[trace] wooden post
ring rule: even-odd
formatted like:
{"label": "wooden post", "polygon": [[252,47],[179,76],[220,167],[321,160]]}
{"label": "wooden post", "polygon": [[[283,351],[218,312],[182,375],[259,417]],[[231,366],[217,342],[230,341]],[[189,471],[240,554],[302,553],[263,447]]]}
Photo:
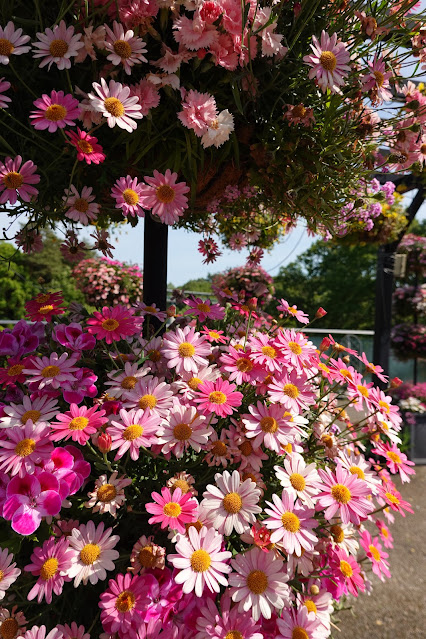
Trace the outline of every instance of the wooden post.
{"label": "wooden post", "polygon": [[[143,299],[146,304],[150,305],[154,303],[162,311],[166,310],[167,302],[167,266],[168,244],[168,225],[154,221],[150,213],[146,213],[144,224],[144,248],[143,271]],[[152,323],[157,331],[158,325],[155,321]]]}

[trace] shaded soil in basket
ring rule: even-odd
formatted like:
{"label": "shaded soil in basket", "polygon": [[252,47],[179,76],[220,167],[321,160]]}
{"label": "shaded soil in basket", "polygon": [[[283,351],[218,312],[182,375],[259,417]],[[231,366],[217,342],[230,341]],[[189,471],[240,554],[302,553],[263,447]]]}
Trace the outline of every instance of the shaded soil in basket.
{"label": "shaded soil in basket", "polygon": [[353,609],[339,613],[339,631],[333,630],[333,639],[426,639],[426,466],[418,466],[416,475],[409,484],[404,484],[400,490],[404,498],[411,503],[415,514],[402,517],[396,513],[396,519],[391,528],[394,539],[394,548],[388,552],[392,578],[383,583],[373,575],[373,591],[371,595],[361,595],[355,602],[352,598]]}

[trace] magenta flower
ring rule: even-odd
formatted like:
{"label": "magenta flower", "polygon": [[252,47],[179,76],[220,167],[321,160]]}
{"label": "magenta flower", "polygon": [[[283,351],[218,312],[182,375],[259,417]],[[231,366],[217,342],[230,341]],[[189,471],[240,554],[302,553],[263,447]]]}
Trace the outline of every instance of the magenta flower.
{"label": "magenta flower", "polygon": [[175,183],[179,174],[173,173],[168,168],[163,175],[156,170],[154,170],[154,177],[145,176],[146,185],[142,185],[142,204],[145,208],[152,209],[152,213],[158,216],[163,223],[170,225],[174,224],[188,207],[188,199],[184,194],[190,191],[190,187],[184,182]]}
{"label": "magenta flower", "polygon": [[25,566],[24,570],[31,573],[39,578],[28,594],[28,600],[31,601],[36,597],[39,604],[44,597],[49,605],[52,601],[52,593],[59,595],[62,593],[64,582],[71,580],[65,573],[70,568],[72,552],[69,549],[68,539],[64,537],[56,541],[54,537],[51,537],[43,543],[42,547],[35,547],[31,557],[31,563]]}
{"label": "magenta flower", "polygon": [[278,378],[274,377],[268,388],[268,393],[271,401],[280,403],[288,410],[298,414],[307,408],[308,405],[314,404],[316,400],[316,396],[311,385],[307,381],[306,372],[301,373],[296,370],[292,370],[289,374],[284,374]]}
{"label": "magenta flower", "polygon": [[122,177],[117,180],[111,191],[111,195],[116,201],[115,208],[121,209],[124,216],[130,215],[134,217],[136,215],[143,218],[145,214],[141,201],[141,197],[143,194],[143,186],[138,182],[136,177],[132,179],[128,174],[126,177]]}
{"label": "magenta flower", "polygon": [[50,437],[51,441],[56,441],[72,439],[82,445],[85,445],[89,438],[108,421],[103,410],[98,410],[97,406],[90,408],[84,406],[78,407],[77,404],[71,404],[70,410],[65,413],[59,413],[57,416],[58,422],[51,422],[52,433]]}
{"label": "magenta flower", "polygon": [[40,176],[35,173],[37,167],[33,162],[29,160],[22,165],[22,158],[19,154],[13,161],[11,157],[6,157],[4,163],[0,162],[0,205],[9,201],[11,205],[15,204],[18,198],[25,202],[29,202],[33,196],[38,195],[38,190],[32,185],[38,184],[40,180]]}
{"label": "magenta flower", "polygon": [[361,573],[360,566],[354,558],[347,554],[344,549],[338,548],[332,552],[329,563],[332,570],[333,581],[337,582],[337,586],[328,589],[339,598],[341,593],[341,588],[350,593],[357,598],[359,590],[364,592],[365,588],[365,583]]}
{"label": "magenta flower", "polygon": [[69,143],[74,145],[77,151],[77,159],[81,161],[85,160],[87,164],[100,164],[105,160],[106,156],[103,152],[102,146],[98,143],[98,139],[87,132],[77,128],[77,132],[71,131],[65,131],[65,133],[70,139]]}
{"label": "magenta flower", "polygon": [[277,307],[277,310],[297,319],[300,323],[307,324],[309,323],[309,317],[302,311],[297,309],[296,305],[290,306],[286,300],[282,299],[281,298],[280,303]]}
{"label": "magenta flower", "polygon": [[403,483],[411,481],[409,475],[415,474],[415,470],[411,467],[415,465],[414,462],[408,460],[407,456],[399,450],[395,443],[389,444],[391,443],[379,441],[376,448],[371,451],[378,455],[385,457],[387,465],[391,473],[394,474],[399,473]]}
{"label": "magenta flower", "polygon": [[365,520],[374,508],[373,503],[366,498],[371,493],[371,489],[365,481],[359,479],[357,475],[353,475],[338,462],[335,472],[332,472],[329,468],[317,470],[324,485],[318,487],[323,491],[318,495],[317,510],[325,508],[325,518],[329,521],[333,518],[338,511],[342,521],[345,524],[352,522],[356,525],[360,524],[361,520]]}
{"label": "magenta flower", "polygon": [[384,101],[388,101],[392,100],[392,94],[389,80],[392,75],[391,71],[386,72],[386,65],[383,57],[378,57],[377,53],[376,53],[373,60],[368,62],[369,70],[362,78],[363,90],[372,92],[371,96],[373,104],[379,104]]}
{"label": "magenta flower", "polygon": [[384,576],[390,579],[391,575],[389,569],[389,564],[386,560],[389,555],[383,549],[377,537],[373,539],[370,533],[365,529],[361,534],[361,545],[365,551],[367,556],[372,563],[372,571],[384,582]]}
{"label": "magenta flower", "polygon": [[77,370],[75,374],[75,380],[73,381],[64,382],[63,389],[63,397],[66,402],[70,404],[74,403],[76,404],[80,404],[86,396],[92,398],[97,395],[98,390],[95,384],[98,378],[93,372],[92,369],[84,367]]}
{"label": "magenta flower", "polygon": [[52,334],[52,338],[61,345],[76,352],[80,352],[84,350],[91,350],[96,346],[96,341],[94,337],[88,333],[84,332],[81,324],[73,322],[67,325],[63,324],[59,324],[55,326]]}
{"label": "magenta flower", "polygon": [[219,377],[216,381],[205,381],[197,387],[200,395],[194,398],[194,402],[198,403],[199,410],[206,413],[215,413],[220,417],[225,417],[233,412],[242,403],[243,395],[241,392],[235,391],[236,385],[231,383]]}
{"label": "magenta flower", "polygon": [[197,513],[198,503],[192,496],[190,492],[183,495],[180,488],[176,488],[172,494],[168,487],[163,487],[160,494],[156,492],[151,493],[154,502],[150,502],[145,505],[146,511],[154,515],[148,521],[149,524],[160,523],[162,529],[167,527],[180,533],[185,535],[185,524],[193,522],[197,520]]}
{"label": "magenta flower", "polygon": [[58,92],[53,90],[50,95],[44,94],[34,102],[34,106],[38,108],[30,113],[30,118],[33,126],[38,130],[43,130],[47,129],[50,133],[54,132],[59,128],[76,125],[74,121],[80,116],[79,103],[71,94],[64,95],[63,91]]}
{"label": "magenta flower", "polygon": [[210,300],[205,300],[192,296],[192,298],[184,300],[184,303],[190,307],[184,313],[184,315],[195,315],[199,322],[204,322],[208,319],[217,320],[222,320],[225,316],[225,309],[219,304],[212,303]]}
{"label": "magenta flower", "polygon": [[102,312],[94,311],[94,318],[90,318],[86,321],[89,326],[88,331],[95,336],[97,340],[104,339],[108,345],[114,342],[133,335],[140,331],[140,318],[133,317],[134,309],[129,309],[121,305],[118,305],[112,308],[105,306],[102,308]]}
{"label": "magenta flower", "polygon": [[61,507],[62,499],[59,493],[59,482],[53,475],[47,472],[41,472],[36,476],[27,474],[23,477],[14,477],[9,483],[6,490],[6,499],[3,510],[3,517],[7,520],[11,521],[12,529],[22,535],[31,535],[40,525],[43,516],[53,516],[59,513]]}

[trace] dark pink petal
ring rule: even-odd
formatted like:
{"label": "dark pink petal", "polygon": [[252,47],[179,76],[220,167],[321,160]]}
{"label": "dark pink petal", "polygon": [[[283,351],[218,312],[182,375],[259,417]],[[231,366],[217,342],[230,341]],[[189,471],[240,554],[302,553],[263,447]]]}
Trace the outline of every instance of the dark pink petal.
{"label": "dark pink petal", "polygon": [[54,515],[58,514],[61,508],[62,501],[61,497],[58,492],[51,490],[46,491],[42,492],[37,500],[37,508],[42,516],[49,515]]}
{"label": "dark pink petal", "polygon": [[41,514],[36,510],[25,505],[18,509],[12,519],[12,529],[16,532],[23,535],[30,535],[38,528],[41,522]]}
{"label": "dark pink petal", "polygon": [[37,478],[33,475],[28,474],[23,477],[14,477],[9,483],[6,490],[6,496],[8,497],[17,494],[32,496],[37,496],[40,491],[40,483]]}
{"label": "dark pink petal", "polygon": [[29,503],[29,497],[22,495],[13,495],[8,499],[7,499],[3,507],[3,511],[2,516],[7,520],[11,520],[14,514],[21,506]]}

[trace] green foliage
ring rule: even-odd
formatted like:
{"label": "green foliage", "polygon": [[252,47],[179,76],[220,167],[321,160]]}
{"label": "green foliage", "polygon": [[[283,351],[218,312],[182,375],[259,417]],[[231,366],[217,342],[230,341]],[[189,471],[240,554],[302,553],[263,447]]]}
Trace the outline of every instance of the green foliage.
{"label": "green foliage", "polygon": [[25,313],[24,305],[26,300],[32,296],[34,288],[31,279],[28,275],[25,263],[25,256],[17,251],[13,245],[8,243],[2,243],[0,246],[0,319],[21,319]]}
{"label": "green foliage", "polygon": [[294,262],[282,268],[274,281],[276,289],[276,297],[285,299],[308,313],[310,317],[314,317],[316,310],[321,306],[328,312],[317,327],[355,329],[372,329],[374,325],[376,254],[377,249],[373,246],[345,246],[318,241]]}
{"label": "green foliage", "polygon": [[212,291],[211,282],[211,275],[206,278],[202,278],[192,279],[187,282],[180,287],[182,289],[185,291],[191,291],[210,292]]}

